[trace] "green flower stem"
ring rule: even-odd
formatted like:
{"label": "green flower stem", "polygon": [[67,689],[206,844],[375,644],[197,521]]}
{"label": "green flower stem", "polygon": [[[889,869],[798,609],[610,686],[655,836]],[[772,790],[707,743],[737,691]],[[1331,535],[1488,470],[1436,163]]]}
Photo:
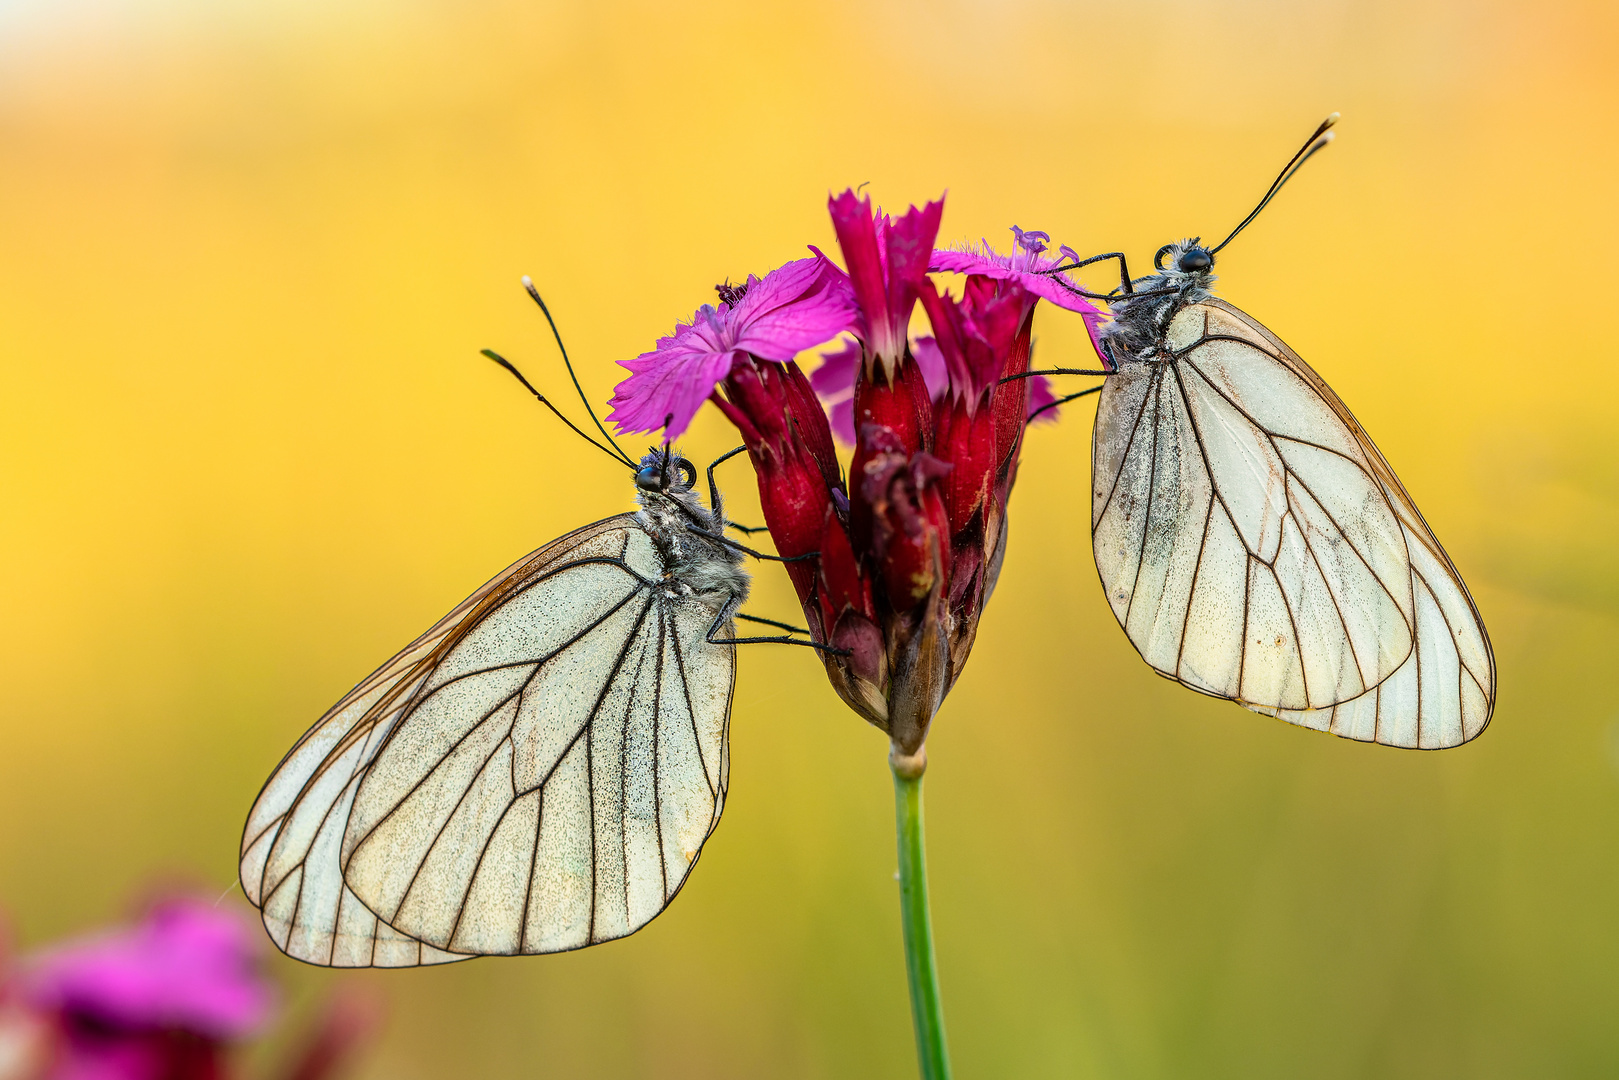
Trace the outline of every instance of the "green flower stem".
{"label": "green flower stem", "polygon": [[916,759],[892,759],[895,784],[897,837],[903,932],[907,971],[920,1071],[923,1080],[947,1080],[951,1076],[942,1012],[927,891],[921,786],[925,759],[919,754]]}

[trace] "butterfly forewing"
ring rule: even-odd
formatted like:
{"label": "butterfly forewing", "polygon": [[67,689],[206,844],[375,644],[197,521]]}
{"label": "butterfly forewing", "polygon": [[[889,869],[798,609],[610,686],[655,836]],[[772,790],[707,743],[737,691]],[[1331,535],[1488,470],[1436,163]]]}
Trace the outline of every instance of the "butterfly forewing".
{"label": "butterfly forewing", "polygon": [[404,966],[481,954],[556,951],[631,932],[659,912],[678,889],[721,810],[734,650],[704,641],[715,612],[694,598],[674,598],[656,588],[663,567],[634,517],[623,515],[577,531],[532,554],[496,578],[344,699],[295,747],[260,795],[243,839],[242,881],[279,947],[302,960],[337,966]]}
{"label": "butterfly forewing", "polygon": [[1105,384],[1099,405],[1093,453],[1093,550],[1109,602],[1134,645],[1153,668],[1187,686],[1302,725],[1396,746],[1451,746],[1475,736],[1489,719],[1494,678],[1488,641],[1465,587],[1383,457],[1332,390],[1274,335],[1225,302],[1212,299],[1182,308],[1164,333],[1165,352],[1152,362],[1126,362]]}

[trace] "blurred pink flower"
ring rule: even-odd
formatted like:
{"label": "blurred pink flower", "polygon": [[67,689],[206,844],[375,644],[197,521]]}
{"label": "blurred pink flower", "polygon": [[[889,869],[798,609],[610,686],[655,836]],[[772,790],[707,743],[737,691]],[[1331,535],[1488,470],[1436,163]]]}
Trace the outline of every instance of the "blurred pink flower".
{"label": "blurred pink flower", "polygon": [[93,1017],[101,1024],[123,1027],[174,1027],[217,1039],[239,1038],[252,1032],[268,1017],[273,997],[272,989],[256,968],[259,940],[239,918],[193,898],[160,903],[138,926],[50,951],[36,959],[25,979],[25,994],[36,1007]]}
{"label": "blurred pink flower", "polygon": [[257,970],[258,938],[243,921],[193,898],[161,903],[137,926],[51,950],[30,961],[18,979],[18,998],[34,1015],[50,1018],[56,1030],[54,1059],[44,1075],[51,1080],[207,1080],[222,1076],[224,1044],[254,1033],[268,1017],[273,1003],[273,989]]}
{"label": "blurred pink flower", "polygon": [[[246,920],[197,898],[176,898],[157,905],[135,926],[55,947],[10,966],[0,940],[0,1080],[223,1080],[230,1075],[227,1054],[232,1044],[261,1031],[273,1007],[274,988],[258,969],[260,937]],[[376,1026],[381,1014],[374,1001],[345,995],[327,1004],[274,1073],[285,1080],[327,1080],[341,1074]]]}

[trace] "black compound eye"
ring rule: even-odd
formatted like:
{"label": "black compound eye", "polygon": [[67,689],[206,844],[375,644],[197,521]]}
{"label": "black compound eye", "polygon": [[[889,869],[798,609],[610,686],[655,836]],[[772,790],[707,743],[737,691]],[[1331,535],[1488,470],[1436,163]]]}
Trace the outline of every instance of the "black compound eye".
{"label": "black compound eye", "polygon": [[1214,260],[1211,253],[1200,247],[1193,247],[1182,254],[1177,261],[1177,269],[1184,273],[1193,273],[1205,271],[1212,267]]}
{"label": "black compound eye", "polygon": [[655,466],[645,466],[638,470],[635,477],[635,483],[639,488],[649,491],[661,491],[663,486],[662,479],[662,470]]}

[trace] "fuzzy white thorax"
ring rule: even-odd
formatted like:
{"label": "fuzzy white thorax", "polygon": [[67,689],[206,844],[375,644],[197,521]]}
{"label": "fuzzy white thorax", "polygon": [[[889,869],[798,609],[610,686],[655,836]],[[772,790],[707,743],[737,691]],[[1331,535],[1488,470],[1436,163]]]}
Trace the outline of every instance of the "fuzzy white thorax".
{"label": "fuzzy white thorax", "polygon": [[[705,599],[716,611],[729,607],[733,612],[748,596],[751,578],[742,565],[743,554],[711,537],[724,536],[727,523],[722,506],[707,507],[679,469],[671,464],[668,468],[668,484],[660,491],[637,488],[637,499],[641,507],[634,517],[649,535],[663,560],[665,581]],[[663,450],[654,450],[642,458],[641,467],[658,466],[664,458]],[[666,460],[673,463],[684,459],[671,447]],[[692,531],[693,526],[703,530],[709,537]]]}

